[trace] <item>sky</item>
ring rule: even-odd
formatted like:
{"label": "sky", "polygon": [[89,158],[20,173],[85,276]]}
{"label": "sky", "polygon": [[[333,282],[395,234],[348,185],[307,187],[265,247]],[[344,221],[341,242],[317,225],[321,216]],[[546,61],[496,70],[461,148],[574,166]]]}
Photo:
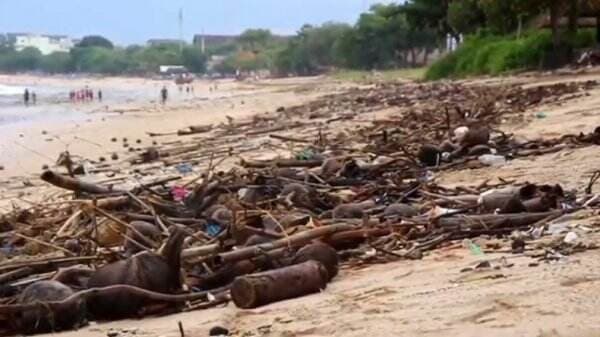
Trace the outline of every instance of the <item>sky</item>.
{"label": "sky", "polygon": [[152,38],[179,38],[178,17],[179,8],[183,8],[184,17],[183,30],[183,38],[191,42],[193,35],[198,33],[215,34],[237,34],[248,28],[267,28],[277,34],[294,34],[304,23],[317,24],[332,21],[354,23],[362,11],[366,11],[373,4],[395,2],[391,0],[0,0],[0,32],[23,32],[45,34],[61,34],[77,37],[94,34],[100,34],[119,44],[142,44]]}

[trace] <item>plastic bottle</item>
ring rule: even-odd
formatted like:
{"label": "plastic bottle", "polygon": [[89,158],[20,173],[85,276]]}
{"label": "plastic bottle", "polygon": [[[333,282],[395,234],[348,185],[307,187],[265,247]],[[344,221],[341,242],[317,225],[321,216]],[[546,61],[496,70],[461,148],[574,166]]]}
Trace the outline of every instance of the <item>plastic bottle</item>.
{"label": "plastic bottle", "polygon": [[506,159],[504,156],[498,155],[489,154],[485,154],[478,157],[478,160],[483,164],[487,166],[496,166],[494,167],[502,166],[506,164]]}

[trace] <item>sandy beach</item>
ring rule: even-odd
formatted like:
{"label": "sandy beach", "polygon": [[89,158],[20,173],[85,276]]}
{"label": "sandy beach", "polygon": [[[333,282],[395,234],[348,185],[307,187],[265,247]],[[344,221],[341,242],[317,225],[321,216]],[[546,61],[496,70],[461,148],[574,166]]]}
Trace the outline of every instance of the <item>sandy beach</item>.
{"label": "sandy beach", "polygon": [[[600,323],[595,313],[598,303],[595,295],[600,288],[599,251],[590,251],[553,262],[541,262],[535,265],[527,253],[511,255],[492,253],[474,257],[460,242],[429,254],[422,260],[358,266],[343,266],[341,273],[322,293],[273,304],[253,310],[240,310],[232,303],[222,307],[162,317],[92,324],[80,330],[51,335],[69,337],[101,337],[115,331],[119,337],[180,337],[177,323],[182,322],[187,336],[207,336],[210,328],[217,325],[226,327],[236,336],[345,336],[530,336],[539,337],[596,336]],[[2,126],[0,163],[5,168],[0,173],[2,180],[9,181],[10,177],[39,175],[43,164],[52,166],[61,151],[68,149],[72,154],[88,158],[117,154],[127,155],[120,138],[141,139],[140,147],[149,146],[156,140],[165,143],[176,140],[177,136],[149,137],[147,132],[171,132],[187,126],[227,122],[227,116],[240,119],[308,102],[322,95],[346,90],[358,84],[338,82],[326,77],[316,78],[269,80],[252,83],[225,81],[195,83],[196,97],[176,96],[164,107],[150,96],[167,82],[150,80],[118,78],[78,79],[0,76],[0,84],[24,86],[33,81],[46,86],[115,88],[123,92],[147,92],[131,102],[108,99],[101,104],[95,103],[81,107],[61,104],[66,110],[75,109],[72,118],[25,121]],[[502,178],[544,183],[550,181],[563,184],[566,189],[581,189],[588,182],[589,173],[600,166],[596,147],[587,147],[526,159],[517,159],[502,167],[444,173],[436,176],[435,181],[442,184],[478,184],[481,180]],[[562,106],[538,106],[525,113],[527,122],[517,125],[504,125],[502,130],[526,139],[555,136],[569,132],[589,132],[597,125],[600,89],[594,88],[590,94]],[[557,81],[580,81],[600,78],[596,71],[585,75],[523,77],[504,80],[522,83],[551,83]],[[586,240],[600,242],[597,232],[598,214],[593,212],[584,218],[571,219],[569,225],[593,228]],[[465,267],[472,267],[485,259],[495,267],[481,271],[461,272]],[[388,109],[361,116],[363,120],[384,117],[398,112]],[[492,237],[477,242],[483,247],[495,244]],[[534,118],[538,111],[543,111],[547,118]],[[208,89],[215,84],[220,88],[216,92]]]}
{"label": "sandy beach", "polygon": [[[140,148],[151,146],[153,141],[147,133],[171,132],[187,126],[220,123],[227,121],[226,116],[241,118],[260,113],[273,112],[278,106],[291,106],[303,103],[321,95],[341,90],[341,86],[331,81],[322,81],[314,78],[265,81],[258,83],[235,82],[231,80],[207,81],[198,80],[194,84],[194,94],[181,93],[172,81],[132,78],[81,78],[18,76],[0,75],[0,84],[22,87],[48,87],[63,91],[66,102],[48,102],[44,96],[38,97],[38,106],[25,107],[21,104],[0,108],[0,116],[15,115],[20,118],[0,124],[0,163],[4,168],[0,173],[0,179],[18,175],[38,174],[44,164],[52,167],[61,152],[67,150],[72,154],[95,160],[113,153],[126,153],[121,141],[124,137]],[[75,104],[68,102],[68,90],[86,87],[103,90],[104,98],[102,102]],[[159,91],[164,86],[169,87],[169,102],[164,106],[158,103]],[[311,85],[317,82],[321,85],[317,88]],[[120,142],[110,142],[114,136]],[[169,140],[162,136],[161,141]],[[209,90],[216,85],[216,90]]]}

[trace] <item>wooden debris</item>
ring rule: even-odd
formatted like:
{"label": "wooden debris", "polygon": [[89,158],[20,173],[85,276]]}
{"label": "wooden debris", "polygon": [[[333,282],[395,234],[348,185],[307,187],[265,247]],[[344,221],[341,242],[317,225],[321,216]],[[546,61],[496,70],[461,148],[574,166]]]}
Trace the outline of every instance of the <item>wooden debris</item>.
{"label": "wooden debris", "polygon": [[[523,234],[512,240],[513,233],[540,231],[563,214],[600,205],[591,190],[599,175],[594,173],[582,198],[565,192],[552,182],[540,186],[517,181],[448,187],[436,184],[432,178],[439,172],[484,167],[484,156],[498,156],[500,164],[517,157],[534,156],[581,147],[600,145],[600,127],[588,134],[569,134],[555,138],[521,142],[498,129],[506,121],[523,122],[526,111],[541,104],[559,104],[598,84],[594,82],[562,83],[535,87],[476,85],[438,82],[425,84],[387,83],[318,98],[310,103],[282,109],[287,118],[267,114],[219,125],[193,126],[167,134],[151,133],[150,136],[181,135],[145,148],[133,148],[129,159],[98,163],[91,170],[66,153],[59,162],[65,167],[43,173],[39,179],[28,183],[29,187],[46,182],[56,187],[43,203],[29,202],[0,214],[0,249],[8,255],[0,260],[0,301],[11,304],[0,305],[0,324],[24,313],[33,312],[43,320],[87,302],[84,318],[117,318],[185,310],[202,310],[229,301],[229,294],[238,307],[249,308],[320,291],[338,274],[339,264],[370,263],[421,258],[434,249],[486,234],[515,242],[515,250],[526,250],[531,243]],[[72,287],[72,295],[18,302],[18,293],[46,285],[48,279]],[[368,113],[392,107],[399,113],[374,120]],[[205,292],[181,293],[183,286],[211,291],[212,297]],[[47,329],[75,328],[80,319],[68,323]],[[565,254],[576,252],[573,248],[556,247]],[[40,253],[32,259],[24,253]],[[20,325],[16,332],[28,331]]]}
{"label": "wooden debris", "polygon": [[303,263],[271,271],[239,277],[233,282],[231,290],[232,299],[238,307],[246,309],[253,308],[278,301],[292,298],[318,292],[326,287],[328,275],[327,271],[321,263],[312,260]]}

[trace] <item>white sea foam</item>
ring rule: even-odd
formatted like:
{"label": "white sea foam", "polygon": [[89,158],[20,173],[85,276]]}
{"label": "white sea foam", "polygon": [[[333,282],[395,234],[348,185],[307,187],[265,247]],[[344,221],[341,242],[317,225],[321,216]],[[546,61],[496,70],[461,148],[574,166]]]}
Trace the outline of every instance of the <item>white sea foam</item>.
{"label": "white sea foam", "polygon": [[17,86],[7,86],[9,85],[0,84],[0,96],[6,96],[19,95],[24,93],[25,88]]}

